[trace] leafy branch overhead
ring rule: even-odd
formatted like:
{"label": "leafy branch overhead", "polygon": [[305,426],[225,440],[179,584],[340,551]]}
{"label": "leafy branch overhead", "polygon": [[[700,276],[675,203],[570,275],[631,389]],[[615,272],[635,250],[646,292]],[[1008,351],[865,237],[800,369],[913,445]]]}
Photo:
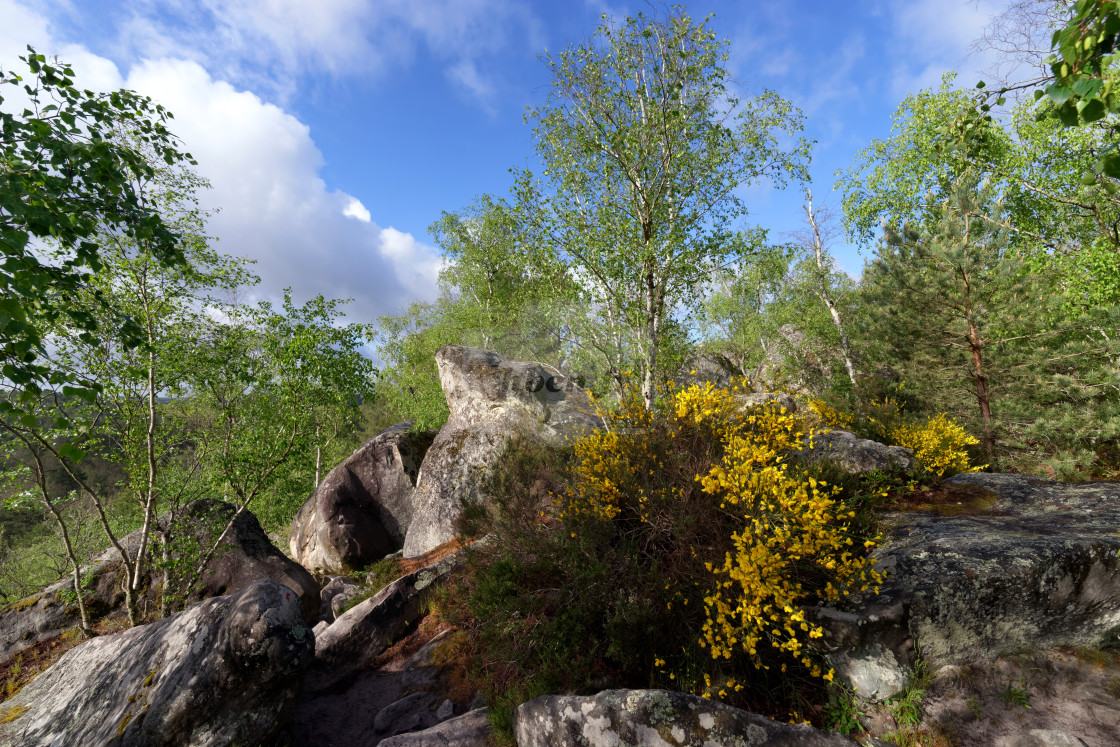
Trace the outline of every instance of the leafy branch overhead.
{"label": "leafy branch overhead", "polygon": [[[77,289],[88,273],[101,269],[101,250],[92,235],[109,229],[128,237],[162,263],[182,262],[177,234],[166,225],[156,208],[147,203],[135,184],[152,178],[156,167],[142,150],[149,149],[159,164],[195,163],[165,126],[172,114],[148,98],[126,90],[100,94],[76,87],[73,68],[62,62],[51,62],[30,47],[21,59],[27,71],[0,70],[0,91],[10,91],[7,97],[0,95],[0,127],[0,374],[34,393],[40,383],[60,381],[64,375],[36,358],[43,344],[44,326],[63,313],[90,335],[97,330],[94,317],[64,305],[64,295]],[[61,247],[61,260],[51,265],[35,249],[45,243]],[[121,140],[118,135],[127,129],[133,140]]]}

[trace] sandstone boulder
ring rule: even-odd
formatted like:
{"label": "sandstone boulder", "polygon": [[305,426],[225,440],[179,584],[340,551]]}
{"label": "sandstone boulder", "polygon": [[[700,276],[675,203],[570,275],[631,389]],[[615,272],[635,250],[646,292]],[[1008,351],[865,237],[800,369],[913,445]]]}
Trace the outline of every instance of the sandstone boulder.
{"label": "sandstone boulder", "polygon": [[414,508],[412,496],[420,465],[432,437],[410,432],[411,422],[397,425],[372,438],[328,474],[301,508],[291,524],[290,547],[293,558],[312,571],[327,574],[342,574],[356,571],[402,547]]}
{"label": "sandstone boulder", "polygon": [[380,743],[381,747],[487,747],[490,730],[490,726],[486,708],[478,708],[424,730],[392,737],[384,740]]}
{"label": "sandstone boulder", "polygon": [[417,556],[453,538],[463,502],[481,501],[480,485],[484,474],[502,452],[510,436],[519,433],[557,446],[589,429],[602,426],[587,393],[562,373],[542,364],[510,359],[485,350],[446,344],[436,355],[441,383],[451,414],[424,457],[413,498],[413,517],[404,541],[404,556]]}
{"label": "sandstone boulder", "polygon": [[[190,602],[240,591],[259,579],[270,578],[298,592],[306,621],[313,621],[319,614],[319,587],[313,576],[273,545],[253,514],[246,510],[239,516],[223,544],[200,578],[200,584],[186,599]],[[67,577],[35,595],[0,609],[0,662],[32,645],[78,626],[78,608],[74,602],[72,578]],[[124,615],[123,572],[118,552],[114,547],[101,552],[83,571],[83,580],[87,587],[85,600],[92,620]],[[235,509],[231,504],[204,499],[188,505],[181,512],[180,538],[196,548],[217,534]],[[131,555],[138,551],[141,536],[138,530],[121,539],[122,545]],[[162,575],[149,567],[147,594],[162,586]],[[159,602],[148,598],[146,605],[154,609]],[[165,515],[157,520],[165,524],[169,518]]]}
{"label": "sandstone boulder", "polygon": [[872,440],[860,438],[850,432],[839,430],[831,430],[815,434],[810,444],[792,454],[792,458],[804,462],[812,462],[826,460],[833,461],[850,474],[859,474],[876,470],[886,472],[898,470],[909,471],[915,467],[915,460],[911,449],[898,446],[888,446]]}
{"label": "sandstone boulder", "polygon": [[686,387],[696,384],[703,385],[710,382],[717,388],[726,388],[731,386],[735,380],[741,378],[743,374],[737,365],[726,356],[716,353],[701,353],[688,361],[673,379],[679,386]]}
{"label": "sandstone boulder", "polygon": [[[188,595],[187,601],[191,603],[212,597],[239,592],[261,579],[270,579],[279,582],[298,594],[304,619],[310,624],[318,617],[320,609],[320,588],[318,582],[303,566],[287,557],[272,542],[261,526],[255,515],[246,509],[237,517],[219,549],[200,578],[199,586]],[[185,508],[181,520],[185,523],[182,529],[207,539],[216,535],[234,513],[235,507],[229,503],[213,500],[194,501]],[[115,552],[106,552],[110,558]]]}
{"label": "sandstone boulder", "polygon": [[425,614],[424,603],[426,594],[456,569],[464,558],[464,551],[460,550],[440,560],[406,575],[389,584],[378,593],[346,611],[315,638],[315,660],[308,677],[309,688],[321,690],[345,678],[369,664],[394,642],[398,640]]}
{"label": "sandstone boulder", "polygon": [[259,580],[236,594],[206,601],[172,617],[111,636],[97,637],[74,648],[0,707],[0,745],[38,746],[110,744],[144,746],[259,744],[272,735],[299,688],[302,675],[312,656],[313,638],[303,619],[298,596],[290,589],[272,580]]}
{"label": "sandstone boulder", "polygon": [[362,592],[362,585],[358,581],[350,578],[340,576],[332,579],[323,586],[320,594],[321,600],[320,614],[318,620],[330,623],[342,614],[347,603],[353,598]]}
{"label": "sandstone boulder", "polygon": [[543,696],[518,706],[514,718],[514,730],[518,747],[582,747],[586,745],[672,745],[676,747],[707,747],[711,745],[754,745],[772,747],[855,747],[858,743],[837,733],[820,731],[810,726],[785,724],[711,700],[683,693],[660,690],[605,690],[593,696]]}
{"label": "sandstone boulder", "polygon": [[998,656],[1065,646],[1098,646],[1117,643],[1120,624],[1120,483],[1064,483],[1021,475],[972,473],[952,477],[928,509],[884,516],[888,534],[877,553],[886,578],[879,595],[855,596],[843,610],[822,610],[821,619],[830,633],[825,640],[837,673],[865,697],[881,699],[896,695],[906,683],[918,643],[922,656],[934,671],[946,666],[990,660]]}

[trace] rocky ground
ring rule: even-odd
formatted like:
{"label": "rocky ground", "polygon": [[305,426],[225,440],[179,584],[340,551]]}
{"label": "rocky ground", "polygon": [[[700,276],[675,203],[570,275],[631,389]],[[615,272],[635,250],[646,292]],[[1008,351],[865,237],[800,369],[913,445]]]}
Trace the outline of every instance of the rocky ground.
{"label": "rocky ground", "polygon": [[[87,568],[100,636],[81,643],[66,581],[0,611],[0,745],[270,745],[274,747],[481,747],[490,733],[483,701],[463,666],[458,635],[429,610],[428,595],[460,569],[464,550],[452,531],[464,496],[481,501],[478,467],[491,463],[510,433],[518,431],[552,444],[597,424],[585,392],[547,367],[450,345],[437,358],[452,417],[440,433],[415,436],[404,423],[374,438],[329,474],[296,517],[288,540],[294,561],[276,549],[249,512],[237,520],[231,550],[216,561],[205,588],[185,611],[150,624],[123,629],[118,561],[108,552]],[[1120,483],[1067,484],[1015,475],[959,475],[938,489],[914,496],[882,520],[887,534],[877,553],[888,578],[880,593],[815,611],[829,633],[821,643],[842,681],[855,690],[862,745],[1026,747],[1120,745],[1120,653],[1114,653],[1120,621]],[[544,696],[518,707],[514,724],[518,745],[856,745],[854,739],[804,726],[782,724],[708,700],[663,690],[606,691],[590,697]],[[849,472],[907,467],[913,460],[905,451],[835,431],[797,458],[832,460]],[[228,513],[233,508],[210,500],[196,509]],[[368,576],[355,572],[390,553]]]}

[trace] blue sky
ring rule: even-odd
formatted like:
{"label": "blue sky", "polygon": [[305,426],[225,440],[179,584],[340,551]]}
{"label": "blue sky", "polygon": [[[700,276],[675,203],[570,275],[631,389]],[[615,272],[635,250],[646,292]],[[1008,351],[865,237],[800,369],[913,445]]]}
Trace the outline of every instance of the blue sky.
{"label": "blue sky", "polygon": [[[318,293],[354,298],[350,318],[367,321],[433,295],[441,257],[426,229],[445,210],[461,209],[479,193],[508,194],[511,167],[536,165],[530,127],[522,122],[525,108],[543,102],[550,78],[538,55],[591,37],[603,13],[618,19],[651,7],[645,2],[465,0],[0,0],[0,65],[9,66],[28,43],[74,64],[79,84],[96,89],[133,88],[166,105],[177,116],[172,127],[199,160],[199,170],[213,184],[203,203],[222,210],[209,223],[222,251],[258,259],[259,295],[276,298],[281,288],[292,285],[299,301]],[[840,210],[834,175],[873,139],[889,135],[892,113],[905,95],[937,84],[945,71],[956,69],[970,86],[993,62],[968,47],[1006,0],[787,0],[748,2],[696,2],[687,6],[695,20],[713,13],[712,28],[730,42],[730,70],[747,96],[769,87],[798,105],[806,115],[806,135],[816,140],[811,171],[815,200]],[[755,223],[770,229],[773,238],[800,227],[802,195],[794,188],[781,193],[762,185],[743,190]],[[845,270],[858,275],[864,261],[855,248],[840,241],[832,247]]]}

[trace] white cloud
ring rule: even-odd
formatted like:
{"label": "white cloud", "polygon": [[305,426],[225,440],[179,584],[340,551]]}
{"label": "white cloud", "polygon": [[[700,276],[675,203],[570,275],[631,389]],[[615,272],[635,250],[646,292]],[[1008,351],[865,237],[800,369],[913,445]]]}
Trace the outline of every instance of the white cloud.
{"label": "white cloud", "polygon": [[128,73],[127,86],[154,97],[175,113],[174,130],[198,161],[198,171],[210,181],[213,188],[203,196],[204,205],[221,209],[210,221],[210,231],[221,238],[221,251],[258,260],[254,270],[263,279],[259,291],[274,298],[289,285],[301,301],[317,293],[355,299],[348,312],[354,318],[370,320],[382,314],[394,312],[416,298],[433,299],[439,264],[438,252],[407,234],[377,225],[359,199],[328,188],[318,173],[324,161],[306,126],[290,114],[250,93],[214,79],[196,63],[180,60],[145,61]]}
{"label": "white cloud", "polygon": [[371,220],[371,215],[368,209],[356,198],[351,197],[343,211],[343,215],[368,224]]}
{"label": "white cloud", "polygon": [[421,48],[449,68],[449,78],[488,107],[493,85],[478,74],[477,60],[515,44],[531,51],[543,46],[540,22],[528,8],[511,0],[323,0],[313,3],[303,0],[148,0],[131,4],[130,15],[118,24],[117,50],[128,58],[192,58],[217,77],[249,87],[281,101],[292,95],[301,75],[324,72],[337,76],[378,76],[411,63]]}
{"label": "white cloud", "polygon": [[212,189],[199,196],[204,208],[218,209],[208,225],[208,232],[219,239],[219,251],[258,260],[253,269],[263,280],[250,294],[277,300],[283,288],[292,287],[298,302],[320,293],[333,298],[354,298],[347,314],[356,321],[372,321],[379,315],[397,312],[415,299],[434,300],[441,261],[438,251],[409,234],[377,225],[359,198],[328,187],[319,174],[324,160],[306,125],[282,109],[211,75],[196,62],[170,58],[147,59],[122,74],[116,64],[79,46],[55,43],[49,20],[9,0],[0,0],[0,64],[8,68],[29,41],[41,53],[58,56],[74,65],[79,86],[101,91],[127,87],[153,98],[176,115],[170,127],[198,161],[197,171],[211,182]]}
{"label": "white cloud", "polygon": [[891,77],[891,91],[898,99],[923,89],[937,86],[945,72],[957,70],[962,85],[969,85],[981,77],[981,71],[991,66],[993,59],[987,54],[970,54],[970,45],[982,34],[985,27],[1006,3],[989,0],[899,0],[891,4],[888,23],[895,29],[894,46],[898,62]]}
{"label": "white cloud", "polygon": [[476,100],[493,116],[496,112],[492,104],[496,92],[494,84],[481,74],[473,60],[464,59],[447,69],[446,73],[448,78],[473,95]]}

